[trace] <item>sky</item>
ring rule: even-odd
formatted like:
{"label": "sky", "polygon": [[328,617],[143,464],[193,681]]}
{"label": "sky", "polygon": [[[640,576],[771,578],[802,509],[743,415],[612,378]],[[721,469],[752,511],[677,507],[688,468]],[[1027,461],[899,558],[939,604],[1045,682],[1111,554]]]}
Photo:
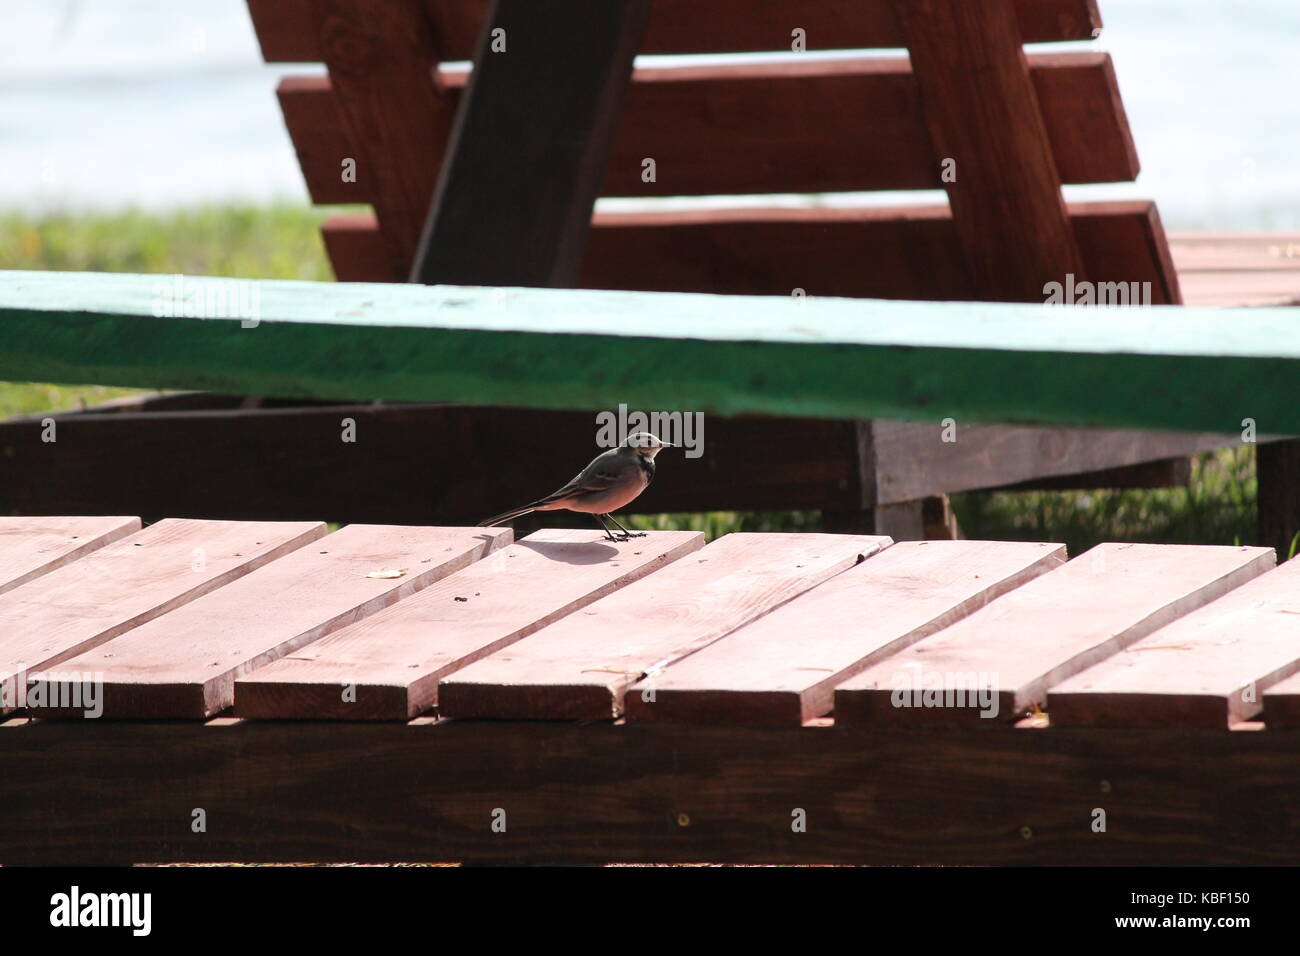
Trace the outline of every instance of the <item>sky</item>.
{"label": "sky", "polygon": [[[227,201],[307,201],[306,191],[275,100],[274,85],[285,73],[320,73],[319,65],[263,65],[243,0],[4,0],[5,28],[0,37],[0,207],[32,211],[168,207]],[[1144,169],[1137,183],[1067,188],[1067,199],[1155,198],[1167,226],[1174,229],[1300,229],[1300,0],[1100,0],[1106,29],[1098,43],[1055,47],[1109,50],[1115,60],[1121,91]],[[915,195],[892,194],[849,201],[914,201]],[[786,204],[807,202],[804,197],[787,197]]]}

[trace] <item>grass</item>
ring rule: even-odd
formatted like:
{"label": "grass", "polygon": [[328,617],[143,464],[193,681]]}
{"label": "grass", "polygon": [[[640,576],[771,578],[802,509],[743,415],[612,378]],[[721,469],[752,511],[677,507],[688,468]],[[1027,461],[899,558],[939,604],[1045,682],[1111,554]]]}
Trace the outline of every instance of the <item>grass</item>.
{"label": "grass", "polygon": [[[140,212],[62,214],[34,217],[19,213],[0,213],[0,269],[202,274],[252,278],[330,280],[332,276],[317,227],[328,212],[295,205],[249,206],[206,206],[166,213]],[[1143,541],[1177,543],[1250,544],[1256,542],[1254,449],[1243,447],[1200,456],[1194,464],[1192,481],[1188,488],[1119,491],[970,493],[953,496],[953,506],[965,535],[973,538],[1063,541],[1075,554],[1100,541]],[[640,529],[691,529],[703,531],[711,538],[730,531],[794,531],[819,529],[820,515],[815,510],[755,513],[722,512],[633,516],[625,523]],[[91,404],[131,393],[127,388],[0,382],[0,417]]]}
{"label": "grass", "polygon": [[1200,455],[1194,459],[1189,486],[1161,489],[1105,490],[1066,492],[971,493],[953,496],[953,507],[964,533],[973,538],[1061,541],[1067,544],[1072,555],[1102,541],[1137,541],[1157,543],[1251,544],[1257,541],[1255,456],[1253,446],[1242,446]]}
{"label": "grass", "polygon": [[249,278],[327,280],[333,279],[318,228],[326,212],[296,205],[264,206],[205,206],[165,213],[140,212],[57,214],[36,218],[20,213],[0,214],[0,269],[195,274]]}

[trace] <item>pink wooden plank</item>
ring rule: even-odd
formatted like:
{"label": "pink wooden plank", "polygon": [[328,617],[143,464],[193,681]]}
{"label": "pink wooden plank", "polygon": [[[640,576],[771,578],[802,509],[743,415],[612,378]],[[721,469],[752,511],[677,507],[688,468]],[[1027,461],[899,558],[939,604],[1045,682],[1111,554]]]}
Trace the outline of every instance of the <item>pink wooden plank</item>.
{"label": "pink wooden plank", "polygon": [[834,703],[836,724],[994,723],[981,717],[1010,720],[1045,702],[1047,689],[1273,567],[1275,554],[1268,548],[1124,544],[1103,544],[1006,595],[945,630],[864,671],[837,688]]}
{"label": "pink wooden plank", "polygon": [[1188,272],[1178,274],[1186,305],[1205,307],[1294,305],[1300,303],[1300,272],[1293,270],[1247,272]]}
{"label": "pink wooden plank", "polygon": [[245,675],[235,683],[235,713],[242,717],[372,719],[407,719],[436,705],[439,679],[554,622],[702,547],[705,537],[697,532],[654,532],[627,545],[610,545],[595,529],[540,531],[383,612],[345,628],[292,655]]}
{"label": "pink wooden plank", "polygon": [[[37,716],[79,716],[85,711],[84,700],[70,708],[76,686],[92,679],[101,692],[95,708],[109,718],[203,718],[232,705],[235,679],[246,672],[294,651],[327,634],[370,615],[469,565],[513,537],[509,529],[386,526],[354,524],[276,561],[215,592],[66,661],[50,674],[30,673],[29,710]],[[31,704],[36,682],[47,682],[46,707]],[[400,576],[370,576],[399,572]]]}
{"label": "pink wooden plank", "polygon": [[140,518],[119,516],[107,517],[14,517],[0,516],[0,595],[72,562],[141,528]]}
{"label": "pink wooden plank", "polygon": [[900,542],[859,565],[834,577],[778,609],[632,687],[624,699],[628,720],[795,725],[830,712],[836,684],[969,614],[998,597],[1065,562],[1065,546],[1035,543],[967,541]]}
{"label": "pink wooden plank", "polygon": [[25,673],[55,665],[218,588],[324,535],[326,526],[318,522],[250,522],[166,519],[0,596],[0,713],[13,709],[25,695]]}
{"label": "pink wooden plank", "polygon": [[702,648],[892,543],[886,537],[819,534],[742,534],[725,535],[699,552],[608,596],[586,608],[441,681],[438,707],[445,716],[520,718],[608,718],[621,714],[624,690],[643,676]]}
{"label": "pink wooden plank", "polygon": [[1048,690],[1048,710],[1052,726],[1148,727],[1167,726],[1225,727],[1230,723],[1245,720],[1261,712],[1263,690],[1300,670],[1300,562],[1293,561],[1250,581],[1204,607],[1160,629],[1122,651]]}

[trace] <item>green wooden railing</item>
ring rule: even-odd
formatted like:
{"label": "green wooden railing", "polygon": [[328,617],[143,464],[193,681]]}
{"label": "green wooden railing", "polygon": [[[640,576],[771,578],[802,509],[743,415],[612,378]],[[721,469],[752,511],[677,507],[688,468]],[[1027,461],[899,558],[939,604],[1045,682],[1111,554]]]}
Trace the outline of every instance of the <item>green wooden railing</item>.
{"label": "green wooden railing", "polygon": [[[551,408],[616,407],[848,418],[880,417],[1234,431],[1251,418],[1261,433],[1300,434],[1300,312],[1293,309],[1069,308],[1008,304],[960,303],[265,281],[113,274],[0,272],[0,379],[195,389],[268,396],[431,401]],[[194,312],[214,308],[234,318],[173,318],[158,315],[184,306],[188,295]]]}

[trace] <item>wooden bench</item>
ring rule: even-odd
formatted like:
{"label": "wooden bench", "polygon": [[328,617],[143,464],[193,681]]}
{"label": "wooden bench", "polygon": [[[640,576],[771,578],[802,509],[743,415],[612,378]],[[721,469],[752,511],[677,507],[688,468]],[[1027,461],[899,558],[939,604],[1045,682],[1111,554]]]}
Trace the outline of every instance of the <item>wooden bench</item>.
{"label": "wooden bench", "polygon": [[[165,520],[113,542],[106,533],[131,519],[0,519],[0,728],[0,864],[238,861],[713,862],[924,864],[1293,864],[1300,858],[1294,803],[1300,740],[1300,563],[1276,568],[1269,548],[1103,544],[1066,562],[1065,547],[1049,543],[936,541],[894,543],[887,537],[815,534],[730,534],[706,545],[698,532],[660,532],[614,547],[593,531],[542,531],[513,543],[510,529],[352,525],[328,535],[322,523]],[[26,583],[8,589],[14,569],[28,569]]]}
{"label": "wooden bench", "polygon": [[[657,0],[638,49],[658,54],[788,48],[793,22],[814,47],[917,46],[912,56],[640,69],[628,86],[625,116],[611,106],[602,120],[612,158],[582,166],[591,175],[546,221],[583,237],[596,192],[641,196],[701,192],[945,187],[952,205],[893,209],[710,209],[695,213],[598,214],[584,255],[542,283],[652,289],[957,299],[1022,297],[1037,255],[1058,257],[1049,275],[1065,274],[1064,261],[1042,237],[1072,231],[1083,277],[1152,281],[1153,302],[1178,302],[1178,284],[1153,204],[1143,203],[1059,204],[1059,183],[1130,179],[1138,162],[1105,54],[1021,54],[1019,42],[1089,39],[1101,24],[1092,0],[1019,1],[972,24],[970,11],[914,5],[931,23],[960,23],[966,35],[989,35],[988,64],[961,59],[882,0],[860,4],[788,3],[774,19],[730,12],[726,4]],[[13,512],[110,512],[250,518],[292,515],[350,521],[468,521],[488,507],[474,474],[449,462],[435,487],[401,462],[408,454],[478,439],[527,446],[542,431],[559,441],[538,454],[558,467],[583,452],[589,411],[360,407],[340,388],[325,403],[351,407],[373,442],[369,456],[339,456],[335,446],[301,442],[327,411],[258,391],[257,396],[148,396],[55,419],[75,423],[83,461],[101,476],[94,486],[54,480],[22,459],[8,462],[6,497]],[[340,278],[398,280],[407,277],[468,75],[445,64],[473,57],[489,4],[472,0],[254,3],[249,4],[268,61],[324,61],[328,77],[285,79],[280,98],[313,197],[320,202],[369,202],[378,215],[335,217],[324,236]],[[760,465],[770,481],[719,501],[706,482],[651,493],[637,504],[651,510],[819,508],[828,528],[881,530],[902,538],[949,533],[942,493],[983,488],[1145,486],[1186,482],[1189,454],[1235,442],[1235,436],[985,425],[965,428],[956,446],[939,443],[941,414],[927,422],[713,419],[711,460],[720,472]],[[498,120],[482,148],[540,176],[533,153],[492,148],[501,129],[520,129],[542,114],[528,149],[546,151],[560,136],[557,116],[578,124],[573,141],[599,151],[601,137],[560,83],[538,84],[550,99],[512,125],[500,102],[478,108]],[[1292,471],[1300,457],[1291,443],[1272,443],[1260,450],[1262,540],[1284,548],[1300,525]],[[511,205],[491,227],[473,182],[450,191],[468,203],[467,228],[494,238],[483,260],[514,269],[530,248],[550,247],[534,235],[499,244],[513,222],[534,221]],[[588,55],[547,43],[546,63],[528,58],[528,24],[517,23],[502,83],[517,90],[522,76]],[[985,97],[996,107],[1001,135],[963,140],[964,117],[944,113],[951,95]],[[577,47],[591,46],[596,23],[618,28],[569,4],[581,30],[548,14],[547,29]],[[1242,272],[1252,301],[1277,301],[1292,273]],[[0,446],[24,446],[46,416],[0,424]],[[176,484],[165,477],[177,458],[191,459],[211,483]],[[944,182],[939,143],[950,144],[962,170],[995,172]],[[116,454],[122,427],[139,437],[130,468]],[[656,182],[643,182],[641,160],[648,151],[659,160]],[[1205,278],[1218,289],[1219,264],[1201,257]],[[500,284],[541,280],[516,272],[499,275]],[[1006,194],[1016,209],[990,209],[990,197]],[[359,163],[355,182],[341,176],[345,157]],[[998,84],[967,82],[991,69],[1003,78]],[[573,154],[555,175],[573,177]],[[635,4],[600,4],[628,12]]]}
{"label": "wooden bench", "polygon": [[[614,548],[587,531],[547,531],[515,542],[509,529],[350,525],[330,535],[320,521],[165,520],[143,528],[133,516],[0,519],[0,804],[0,864],[254,860],[551,862],[683,861],[895,863],[1294,864],[1300,857],[1293,793],[1300,781],[1298,569],[1266,548],[1105,544],[1072,559],[1057,544],[960,541],[899,542],[877,535],[728,535],[706,545],[697,532],[658,532]],[[1300,340],[1289,308],[1043,311],[1032,305],[812,299],[799,308],[783,298],[590,291],[261,282],[261,319],[158,317],[156,276],[1,273],[0,377],[27,369],[41,377],[322,398],[341,387],[365,400],[604,405],[618,394],[651,407],[678,402],[710,413],[817,414],[832,422],[929,414],[940,404],[962,419],[1216,431],[1250,413],[1265,431],[1300,432],[1291,386],[1300,370]],[[49,480],[93,485],[73,422],[5,452],[6,460],[36,460]],[[321,407],[314,441],[340,443],[341,408]],[[681,458],[663,461],[661,484],[699,480]],[[173,483],[194,474],[192,461],[170,469]]]}
{"label": "wooden bench", "polygon": [[[965,4],[924,0],[786,4],[760,13],[733,3],[568,1],[537,14],[532,2],[469,0],[250,0],[250,11],[268,62],[322,62],[327,76],[285,78],[278,97],[314,201],[369,204],[374,214],[334,216],[323,227],[326,246],[339,279],[742,293],[1042,301],[1045,280],[1149,282],[1154,304],[1180,302],[1178,279],[1152,202],[1063,204],[1061,184],[1131,181],[1139,165],[1108,54],[1023,54],[1021,43],[1090,40],[1102,26],[1094,0]],[[1103,436],[997,425],[964,431],[958,456],[937,444],[941,415],[929,423],[720,422],[714,454],[721,470],[750,462],[732,449],[783,449],[784,461],[762,460],[780,480],[736,508],[821,508],[828,526],[918,537],[924,532],[922,501],[949,492],[1071,477],[1075,486],[1185,482],[1187,455],[1231,442],[1232,436],[1115,433]],[[151,430],[159,463],[219,446],[237,471],[260,472],[259,459],[240,450],[253,442],[290,443],[314,410],[176,417],[166,404],[141,403],[135,410]],[[875,209],[710,209],[688,212],[590,214],[596,196],[652,197],[943,188],[950,205]],[[368,412],[381,435],[456,436],[517,427],[505,440],[528,442],[528,431],[571,433],[573,417],[411,408]],[[469,520],[478,508],[471,473],[448,471],[446,492],[429,501],[385,471],[355,472],[347,483],[394,488],[383,520]],[[630,72],[632,54],[789,50],[799,29],[811,48],[907,48],[909,56],[651,67]],[[301,504],[275,481],[261,481],[242,509],[209,490],[171,491],[169,513],[264,517]],[[143,510],[159,506],[157,495],[130,497],[133,475],[105,473],[105,500],[59,497],[48,487],[39,505],[44,509]],[[323,488],[304,514],[377,519],[352,497]],[[509,36],[505,55],[482,51],[489,18]],[[700,497],[643,500],[644,507],[682,509],[712,506]],[[462,62],[478,59],[480,80],[471,92]],[[558,447],[541,460],[559,462],[568,449]],[[317,472],[311,448],[298,458]],[[394,445],[370,463],[392,459]]]}

